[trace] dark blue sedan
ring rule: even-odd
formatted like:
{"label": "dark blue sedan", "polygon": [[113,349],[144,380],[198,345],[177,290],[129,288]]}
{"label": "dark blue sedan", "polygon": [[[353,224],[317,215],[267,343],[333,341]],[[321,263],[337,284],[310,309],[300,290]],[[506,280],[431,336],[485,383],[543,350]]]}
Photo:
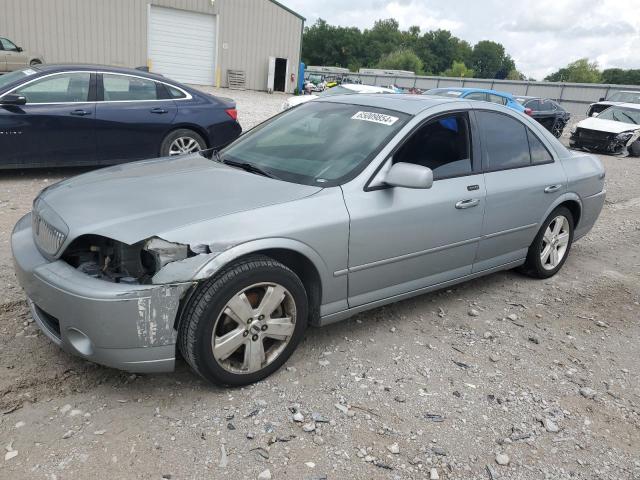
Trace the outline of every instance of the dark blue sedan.
{"label": "dark blue sedan", "polygon": [[241,131],[234,102],[229,99],[219,98],[151,73],[133,69],[85,65],[39,65],[0,76],[0,168],[99,165],[113,164],[154,157],[183,154],[209,148],[223,147],[238,137]]}

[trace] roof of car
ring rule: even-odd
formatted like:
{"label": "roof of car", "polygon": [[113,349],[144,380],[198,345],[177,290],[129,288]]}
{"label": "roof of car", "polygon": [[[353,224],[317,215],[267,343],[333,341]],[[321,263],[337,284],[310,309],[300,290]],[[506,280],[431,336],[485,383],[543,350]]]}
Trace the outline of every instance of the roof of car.
{"label": "roof of car", "polygon": [[511,93],[489,89],[485,89],[468,87],[442,87],[440,88],[431,89],[431,90],[446,91],[458,91],[464,93],[478,92],[481,93],[489,93],[502,96],[513,97]]}
{"label": "roof of car", "polygon": [[320,97],[313,102],[329,102],[351,104],[393,110],[411,115],[415,115],[426,109],[439,104],[465,101],[462,99],[408,94],[377,93],[373,94],[353,94],[335,95],[324,97]]}
{"label": "roof of car", "polygon": [[31,67],[33,69],[43,73],[53,73],[67,71],[93,71],[97,70],[105,72],[116,73],[122,73],[133,74],[145,77],[157,79],[170,80],[163,76],[140,69],[93,64],[44,64]]}
{"label": "roof of car", "polygon": [[633,109],[638,110],[640,110],[640,104],[636,103],[617,103],[614,105],[611,106],[618,107],[624,107]]}

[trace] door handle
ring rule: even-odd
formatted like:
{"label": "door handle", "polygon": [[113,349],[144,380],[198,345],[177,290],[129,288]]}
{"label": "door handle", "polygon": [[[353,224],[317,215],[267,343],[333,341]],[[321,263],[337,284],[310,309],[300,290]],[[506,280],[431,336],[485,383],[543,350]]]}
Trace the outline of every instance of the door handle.
{"label": "door handle", "polygon": [[467,200],[462,200],[456,203],[455,206],[456,209],[465,209],[474,207],[478,205],[479,205],[480,201],[479,199],[465,199]]}
{"label": "door handle", "polygon": [[151,113],[159,114],[163,114],[168,113],[168,110],[163,108],[157,107],[155,107],[150,110]]}
{"label": "door handle", "polygon": [[85,110],[79,109],[78,109],[70,112],[71,115],[78,116],[86,116],[91,114],[91,112]]}
{"label": "door handle", "polygon": [[546,187],[544,190],[545,193],[552,193],[557,191],[563,186],[560,184],[554,184],[556,185],[551,185]]}

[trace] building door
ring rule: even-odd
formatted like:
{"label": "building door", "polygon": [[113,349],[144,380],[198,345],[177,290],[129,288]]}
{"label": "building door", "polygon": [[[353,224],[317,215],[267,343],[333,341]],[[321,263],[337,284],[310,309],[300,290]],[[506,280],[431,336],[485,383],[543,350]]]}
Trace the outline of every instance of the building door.
{"label": "building door", "polygon": [[287,59],[281,58],[276,58],[275,61],[274,84],[274,91],[285,92],[286,85],[287,63],[288,63]]}
{"label": "building door", "polygon": [[180,82],[199,85],[213,85],[215,80],[216,56],[216,17],[212,15],[151,5],[149,10],[148,33],[148,56],[150,70]]}

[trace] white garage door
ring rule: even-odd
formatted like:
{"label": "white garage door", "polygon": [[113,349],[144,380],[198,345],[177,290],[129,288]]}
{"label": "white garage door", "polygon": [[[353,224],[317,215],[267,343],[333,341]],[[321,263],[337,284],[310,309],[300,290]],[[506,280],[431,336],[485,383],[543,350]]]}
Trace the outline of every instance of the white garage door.
{"label": "white garage door", "polygon": [[148,55],[151,62],[150,67],[153,72],[162,74],[169,78],[180,82],[203,85],[213,85],[215,76],[216,34],[216,27],[215,16],[211,15],[155,6],[151,5],[149,16]]}

